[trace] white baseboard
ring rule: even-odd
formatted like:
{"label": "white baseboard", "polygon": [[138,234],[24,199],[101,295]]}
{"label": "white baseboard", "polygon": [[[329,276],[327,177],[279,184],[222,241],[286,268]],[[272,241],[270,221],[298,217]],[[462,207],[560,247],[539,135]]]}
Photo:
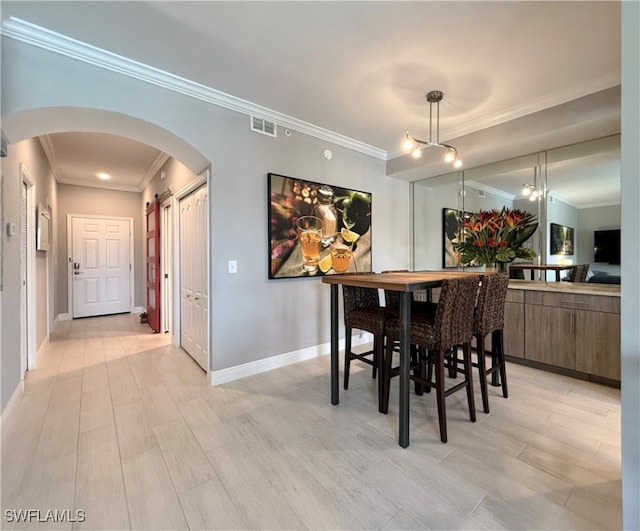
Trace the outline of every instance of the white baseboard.
{"label": "white baseboard", "polygon": [[[330,354],[330,343],[325,343],[259,360],[228,368],[215,371],[208,371],[208,381],[210,385],[215,386],[239,379],[258,374],[317,357]],[[358,336],[354,336],[352,340],[352,346],[356,346],[373,342],[373,336],[368,333],[363,333]],[[339,339],[339,349],[344,350],[344,339]]]}
{"label": "white baseboard", "polygon": [[133,309],[132,313],[137,314],[144,313],[142,312],[146,311],[146,308],[141,306],[137,306]]}
{"label": "white baseboard", "polygon": [[64,313],[56,315],[54,322],[67,321],[72,320],[72,318],[71,314],[67,313]]}

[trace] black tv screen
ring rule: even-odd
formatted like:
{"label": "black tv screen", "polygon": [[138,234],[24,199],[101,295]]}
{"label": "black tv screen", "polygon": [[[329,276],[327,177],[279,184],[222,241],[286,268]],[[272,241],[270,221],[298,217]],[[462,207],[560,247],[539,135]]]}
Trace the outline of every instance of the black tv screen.
{"label": "black tv screen", "polygon": [[620,264],[620,229],[614,229],[610,230],[598,230],[594,231],[594,262],[605,262],[611,264]]}

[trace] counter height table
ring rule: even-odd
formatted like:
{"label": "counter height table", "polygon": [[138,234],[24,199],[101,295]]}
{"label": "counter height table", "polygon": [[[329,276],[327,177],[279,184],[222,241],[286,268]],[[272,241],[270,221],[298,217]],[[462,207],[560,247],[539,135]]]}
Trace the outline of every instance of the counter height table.
{"label": "counter height table", "polygon": [[399,446],[406,448],[409,444],[409,400],[410,378],[410,332],[412,292],[441,286],[444,280],[466,276],[477,276],[483,274],[476,272],[446,271],[419,271],[417,272],[398,272],[375,274],[356,274],[323,276],[322,282],[331,285],[331,403],[335,405],[339,404],[339,362],[338,333],[338,285],[344,285],[373,288],[396,291],[400,292],[400,323],[401,327],[400,342],[399,401]]}

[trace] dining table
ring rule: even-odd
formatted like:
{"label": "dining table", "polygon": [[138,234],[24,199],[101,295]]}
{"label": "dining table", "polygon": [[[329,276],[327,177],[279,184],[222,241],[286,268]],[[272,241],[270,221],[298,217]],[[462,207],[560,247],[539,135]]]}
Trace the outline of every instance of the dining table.
{"label": "dining table", "polygon": [[400,335],[399,348],[400,356],[399,379],[399,403],[398,440],[400,447],[407,448],[410,442],[409,425],[410,373],[410,335],[412,294],[417,291],[428,290],[441,286],[445,280],[462,276],[477,276],[483,274],[476,271],[442,271],[430,270],[426,271],[375,273],[365,273],[335,274],[322,277],[322,282],[330,285],[330,320],[331,334],[330,338],[331,350],[330,356],[331,372],[331,403],[335,405],[339,404],[339,328],[338,324],[339,310],[338,286],[343,285],[390,290],[399,292],[399,304]]}
{"label": "dining table", "polygon": [[551,264],[541,265],[537,264],[519,263],[509,263],[509,269],[513,271],[518,270],[530,270],[531,280],[535,281],[535,271],[555,271],[555,278],[556,282],[561,282],[561,271],[573,269],[577,265]]}

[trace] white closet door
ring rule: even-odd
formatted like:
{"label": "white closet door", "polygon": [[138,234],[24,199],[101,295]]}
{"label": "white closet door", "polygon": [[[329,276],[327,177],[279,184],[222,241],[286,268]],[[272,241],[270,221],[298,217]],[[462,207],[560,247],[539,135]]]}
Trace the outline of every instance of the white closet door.
{"label": "white closet door", "polygon": [[208,366],[207,337],[207,301],[208,297],[207,288],[207,215],[208,193],[206,185],[180,200],[180,269],[181,303],[181,345],[203,369],[207,370]]}

